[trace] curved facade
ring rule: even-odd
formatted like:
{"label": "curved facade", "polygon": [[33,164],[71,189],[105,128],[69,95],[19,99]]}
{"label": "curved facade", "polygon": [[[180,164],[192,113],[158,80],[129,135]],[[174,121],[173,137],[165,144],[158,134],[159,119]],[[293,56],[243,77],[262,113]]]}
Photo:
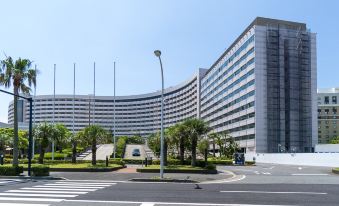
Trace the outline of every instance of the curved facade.
{"label": "curved facade", "polygon": [[[316,85],[317,74],[316,69],[316,35],[306,28],[307,24],[259,17],[252,22],[234,42],[216,61],[208,70],[201,69],[189,80],[179,85],[165,89],[165,128],[187,118],[197,117],[202,119],[208,123],[213,132],[227,132],[239,143],[240,147],[249,152],[311,152],[317,140]],[[116,113],[116,132],[118,136],[139,134],[145,136],[160,130],[160,91],[149,94],[117,97],[115,105]],[[75,96],[75,130],[77,131],[90,124],[99,124],[108,129],[113,128],[113,97]],[[55,122],[63,122],[68,128],[72,129],[73,105],[71,95],[56,95],[55,108]],[[38,96],[36,100],[36,122],[53,121],[53,96]],[[12,122],[12,107],[10,104],[9,113],[9,122]],[[28,113],[25,105],[23,119],[27,121]]]}
{"label": "curved facade", "polygon": [[[160,130],[161,91],[140,95],[120,96],[116,96],[115,101],[113,96],[76,95],[74,103],[74,130],[78,131],[91,124],[97,124],[102,126],[108,130],[112,130],[114,126],[114,109],[115,111],[115,127],[117,136],[124,136],[139,135],[146,136]],[[190,79],[176,86],[165,89],[164,94],[165,101],[164,108],[164,126],[167,127],[188,118],[198,117],[198,97],[199,99],[198,85],[201,75],[206,70],[200,69],[199,72]],[[46,121],[49,122],[63,123],[68,129],[73,130],[73,95],[56,95],[54,100],[53,95],[40,95],[35,97],[35,112],[33,113],[34,121],[38,123]],[[28,121],[29,113],[29,108],[27,103],[23,108],[19,109],[22,114],[22,121]],[[9,109],[9,122],[13,123],[13,106],[11,102]],[[53,114],[53,107],[54,109],[54,117]]]}

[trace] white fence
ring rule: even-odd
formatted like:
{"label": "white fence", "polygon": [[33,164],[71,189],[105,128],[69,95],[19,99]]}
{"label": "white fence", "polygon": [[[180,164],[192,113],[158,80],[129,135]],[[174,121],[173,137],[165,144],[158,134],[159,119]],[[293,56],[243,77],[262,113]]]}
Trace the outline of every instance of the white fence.
{"label": "white fence", "polygon": [[339,167],[339,153],[256,153],[258,154],[252,153],[249,153],[245,154],[245,161],[252,161],[255,157],[255,161],[259,163],[271,163],[280,164],[299,165],[318,166]]}

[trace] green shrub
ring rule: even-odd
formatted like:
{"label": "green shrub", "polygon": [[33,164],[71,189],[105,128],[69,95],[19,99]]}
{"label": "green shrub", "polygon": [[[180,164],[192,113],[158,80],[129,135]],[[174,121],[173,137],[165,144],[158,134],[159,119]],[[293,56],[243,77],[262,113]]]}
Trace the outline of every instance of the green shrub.
{"label": "green shrub", "polygon": [[123,162],[127,164],[143,164],[144,162],[144,160],[142,159],[123,159]]}
{"label": "green shrub", "polygon": [[208,170],[216,170],[216,165],[212,164],[208,164],[204,167]]}
{"label": "green shrub", "polygon": [[44,165],[34,165],[33,167],[32,165],[31,171],[33,176],[49,176],[49,167]]}
{"label": "green shrub", "polygon": [[16,166],[16,167],[5,165],[0,165],[0,176],[17,176],[21,174],[22,172],[23,174],[23,167],[21,166]]}

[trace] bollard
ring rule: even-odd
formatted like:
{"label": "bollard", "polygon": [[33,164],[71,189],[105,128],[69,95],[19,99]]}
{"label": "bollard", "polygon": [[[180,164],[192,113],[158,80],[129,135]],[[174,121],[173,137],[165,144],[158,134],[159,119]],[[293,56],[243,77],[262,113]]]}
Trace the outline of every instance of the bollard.
{"label": "bollard", "polygon": [[2,153],[0,156],[0,164],[3,165],[4,163],[4,155]]}
{"label": "bollard", "polygon": [[108,167],[109,160],[108,162],[108,156],[106,156],[106,167]]}
{"label": "bollard", "polygon": [[145,167],[149,166],[148,165],[148,161],[146,156],[145,161]]}

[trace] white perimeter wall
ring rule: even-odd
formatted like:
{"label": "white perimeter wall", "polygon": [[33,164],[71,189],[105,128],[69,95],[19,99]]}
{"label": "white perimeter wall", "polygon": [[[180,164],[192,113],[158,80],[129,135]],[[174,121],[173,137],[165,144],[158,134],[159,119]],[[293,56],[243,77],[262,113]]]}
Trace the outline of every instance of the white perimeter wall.
{"label": "white perimeter wall", "polygon": [[246,154],[245,155],[245,160],[248,161],[252,161],[254,156],[255,158],[257,163],[269,163],[282,164],[297,165],[318,166],[339,167],[339,153],[256,153],[258,154],[252,153],[248,153]]}

